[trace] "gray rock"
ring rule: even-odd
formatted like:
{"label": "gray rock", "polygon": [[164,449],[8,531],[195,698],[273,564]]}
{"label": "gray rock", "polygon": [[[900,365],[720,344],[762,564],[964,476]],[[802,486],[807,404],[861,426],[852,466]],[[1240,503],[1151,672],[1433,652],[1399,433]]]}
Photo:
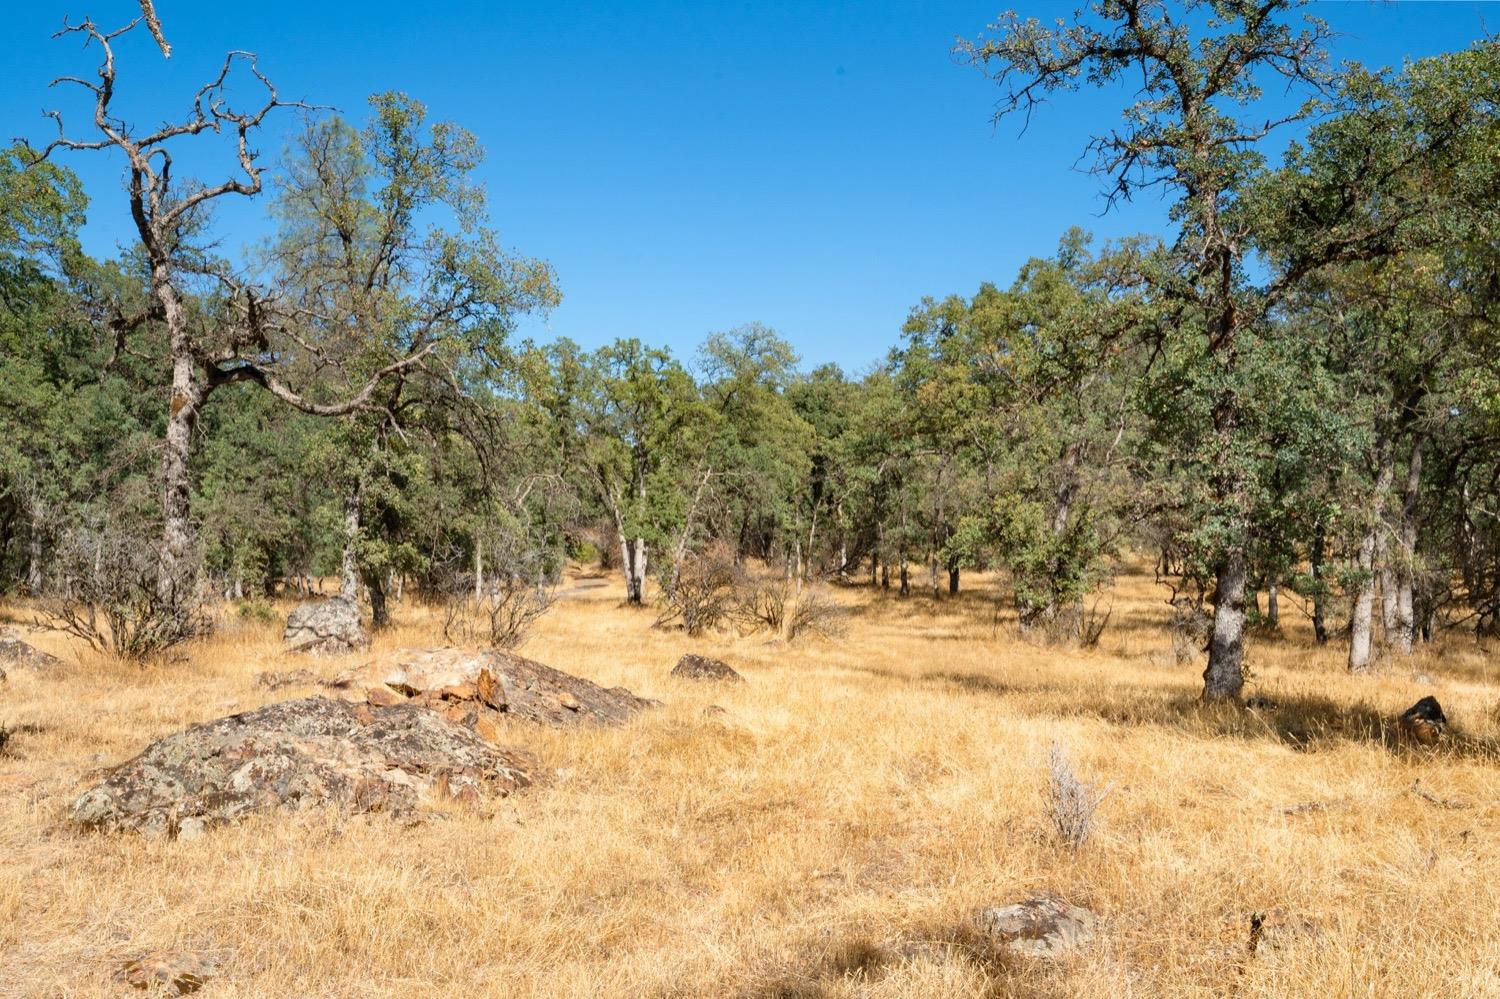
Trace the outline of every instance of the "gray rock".
{"label": "gray rock", "polygon": [[1098,919],[1096,914],[1086,909],[1071,905],[1053,896],[1043,895],[1010,905],[985,909],[978,916],[979,928],[1005,950],[1024,957],[1056,959],[1093,939]]}
{"label": "gray rock", "polygon": [[406,815],[431,798],[478,800],[482,793],[507,794],[531,785],[540,766],[529,753],[498,747],[472,730],[417,705],[376,706],[314,697],[281,702],[198,725],[152,743],[137,757],[110,771],[102,782],[76,799],[71,820],[89,830],[137,830],[149,834],[194,837],[207,828],[267,809],[335,806],[354,812],[383,811]]}
{"label": "gray rock", "polygon": [[17,633],[10,629],[0,628],[0,679],[4,678],[5,672],[4,667],[46,670],[61,665],[61,660],[35,648],[21,639]]}
{"label": "gray rock", "polygon": [[672,676],[689,679],[737,682],[744,682],[743,677],[727,664],[721,660],[690,653],[681,657],[671,672]]}
{"label": "gray rock", "polygon": [[316,653],[341,653],[369,647],[370,640],[362,625],[357,604],[340,596],[325,600],[306,602],[299,605],[290,613],[282,639],[290,651]]}

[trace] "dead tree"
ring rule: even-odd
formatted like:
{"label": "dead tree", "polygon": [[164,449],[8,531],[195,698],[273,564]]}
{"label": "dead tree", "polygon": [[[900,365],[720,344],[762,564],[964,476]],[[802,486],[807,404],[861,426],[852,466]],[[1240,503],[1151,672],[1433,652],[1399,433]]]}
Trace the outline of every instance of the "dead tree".
{"label": "dead tree", "polygon": [[[251,142],[271,113],[284,108],[314,109],[301,101],[283,101],[250,52],[228,52],[217,76],[196,91],[186,118],[143,133],[111,113],[118,82],[114,42],[144,21],[167,54],[168,50],[148,0],[142,17],[114,31],[103,31],[91,20],[65,25],[54,37],[80,34],[103,51],[94,81],[69,75],[52,81],[80,86],[92,95],[94,140],[68,137],[59,111],[46,112],[57,124],[58,136],[35,156],[39,162],[58,150],[118,150],[126,160],[128,207],[149,266],[148,304],[114,322],[117,346],[151,323],[161,325],[167,345],[170,387],[161,461],[163,538],[159,556],[158,587],[161,597],[197,592],[192,583],[189,458],[200,411],[217,388],[234,381],[252,381],[299,409],[319,415],[342,415],[369,407],[377,386],[385,379],[423,362],[433,344],[417,343],[411,352],[380,369],[345,400],[316,404],[288,386],[276,372],[281,355],[271,339],[289,332],[286,312],[279,301],[234,274],[227,264],[211,260],[194,239],[218,200],[261,194],[264,169]],[[191,140],[211,135],[234,138],[237,174],[215,185],[179,179],[173,172],[173,151]],[[237,65],[246,68],[265,93],[254,108],[240,109],[229,102],[226,84]]]}

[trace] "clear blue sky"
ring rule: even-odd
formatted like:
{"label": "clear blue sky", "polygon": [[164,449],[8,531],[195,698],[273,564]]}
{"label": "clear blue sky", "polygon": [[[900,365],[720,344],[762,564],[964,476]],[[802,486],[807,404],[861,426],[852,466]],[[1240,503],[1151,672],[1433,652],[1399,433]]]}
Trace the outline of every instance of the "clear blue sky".
{"label": "clear blue sky", "polygon": [[[1007,283],[1025,258],[1050,251],[1065,228],[1080,223],[1106,236],[1161,228],[1161,204],[1151,201],[1100,217],[1099,183],[1072,167],[1091,130],[1115,119],[1118,95],[1079,95],[1057,101],[1020,137],[1015,123],[991,128],[994,86],[949,55],[956,35],[977,35],[1007,0],[896,0],[861,3],[545,3],[382,0],[354,3],[269,0],[245,5],[156,0],[175,54],[165,65],[144,32],[121,47],[120,106],[142,125],[177,115],[230,48],[253,49],[284,95],[330,104],[358,118],[371,91],[400,88],[477,133],[488,153],[483,170],[495,222],[509,245],[555,264],[566,300],[546,323],[529,323],[523,332],[541,339],[566,335],[588,346],[631,335],[689,356],[706,334],[756,319],[777,328],[811,364],[834,361],[858,370],[892,346],[908,309],[925,294],[971,293],[983,279]],[[48,92],[46,82],[59,73],[89,74],[96,60],[73,39],[49,41],[65,12],[113,25],[134,16],[133,0],[31,0],[10,10],[0,48],[0,116],[6,137],[50,138],[42,107],[62,107],[82,126],[78,96]],[[1464,46],[1500,25],[1500,4],[1465,2],[1317,3],[1312,10],[1344,34],[1333,54],[1377,66]],[[80,153],[67,156],[95,199],[86,238],[90,251],[105,255],[128,236],[117,157]],[[262,234],[261,209],[240,208],[222,217],[224,248],[236,251]],[[1022,13],[1052,19],[1073,5],[1012,0]],[[275,139],[264,144],[267,160],[280,154]]]}

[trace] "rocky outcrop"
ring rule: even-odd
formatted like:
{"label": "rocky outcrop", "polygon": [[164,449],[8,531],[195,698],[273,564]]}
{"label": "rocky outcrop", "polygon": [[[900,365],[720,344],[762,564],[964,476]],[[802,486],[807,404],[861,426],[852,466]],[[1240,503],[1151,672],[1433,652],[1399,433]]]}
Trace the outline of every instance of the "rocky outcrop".
{"label": "rocky outcrop", "polygon": [[13,629],[0,628],[0,677],[4,676],[5,669],[22,668],[44,670],[61,665],[61,660],[37,649],[21,639]]}
{"label": "rocky outcrop", "polygon": [[744,682],[743,677],[722,660],[689,653],[681,657],[671,672],[672,676],[686,679],[737,682]]}
{"label": "rocky outcrop", "polygon": [[325,600],[305,602],[299,605],[290,613],[282,639],[289,651],[298,652],[336,654],[369,647],[370,640],[362,625],[358,604],[342,597],[336,597]]}
{"label": "rocky outcrop", "polygon": [[1019,956],[1050,959],[1059,957],[1092,940],[1098,917],[1089,910],[1069,904],[1050,895],[1042,895],[1015,904],[983,910],[978,916],[979,929],[1003,949]]}
{"label": "rocky outcrop", "polygon": [[406,650],[390,653],[335,679],[332,684],[342,698],[374,704],[413,703],[442,710],[447,717],[472,725],[510,716],[556,727],[618,724],[658,702],[638,697],[621,686],[609,689],[506,651],[494,650],[476,652],[447,648],[434,650]]}
{"label": "rocky outcrop", "polygon": [[383,706],[312,697],[281,702],[202,724],[152,743],[142,754],[109,772],[104,781],[76,799],[71,819],[89,830],[131,830],[186,837],[199,834],[207,827],[267,809],[333,806],[356,812],[408,813],[431,799],[477,800],[484,794],[508,794],[535,782],[540,766],[530,754],[497,746],[474,731],[415,704]]}

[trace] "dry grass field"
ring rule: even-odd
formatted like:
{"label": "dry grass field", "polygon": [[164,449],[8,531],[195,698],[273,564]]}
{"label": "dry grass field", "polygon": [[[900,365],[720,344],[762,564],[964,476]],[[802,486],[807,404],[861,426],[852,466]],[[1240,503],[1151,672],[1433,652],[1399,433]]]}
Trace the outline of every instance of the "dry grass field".
{"label": "dry grass field", "polygon": [[[557,774],[549,785],[476,808],[456,806],[420,824],[316,812],[268,815],[185,842],[73,832],[66,809],[95,774],[191,723],[314,690],[262,691],[258,673],[307,666],[329,677],[362,658],[299,659],[280,651],[278,624],[233,618],[187,662],[143,669],[81,655],[59,637],[33,632],[35,644],[70,660],[47,675],[15,670],[0,691],[0,721],[14,733],[0,763],[0,995],[115,996],[120,962],[159,947],[210,953],[220,966],[200,996],[1500,996],[1500,773],[1494,661],[1461,637],[1417,663],[1435,682],[1420,685],[1407,666],[1370,679],[1344,676],[1339,649],[1314,650],[1301,620],[1251,646],[1255,693],[1272,704],[1246,713],[1198,705],[1199,666],[1172,661],[1163,592],[1140,575],[1121,578],[1101,648],[1083,652],[1024,643],[994,611],[988,579],[957,600],[895,599],[856,586],[835,593],[851,610],[846,638],[778,646],[759,636],[697,640],[651,628],[654,614],[625,609],[617,582],[579,578],[519,651],[555,667],[664,701],[623,728],[577,732],[514,726],[509,741],[534,751]],[[978,909],[1045,891],[1098,911],[1103,930],[1092,945],[1054,965],[991,960],[964,946],[902,947],[957,940]],[[1113,786],[1092,839],[1076,851],[1058,845],[1047,831],[1047,749],[1055,739],[1088,782]],[[1385,721],[1428,692],[1443,702],[1457,736],[1435,751],[1390,746]],[[667,676],[676,657],[689,649],[725,657],[749,679],[743,686],[696,685]],[[436,615],[406,604],[376,649],[439,643]],[[1303,929],[1249,953],[1250,914],[1275,908]],[[0,617],[25,627],[26,609],[11,605]]]}

